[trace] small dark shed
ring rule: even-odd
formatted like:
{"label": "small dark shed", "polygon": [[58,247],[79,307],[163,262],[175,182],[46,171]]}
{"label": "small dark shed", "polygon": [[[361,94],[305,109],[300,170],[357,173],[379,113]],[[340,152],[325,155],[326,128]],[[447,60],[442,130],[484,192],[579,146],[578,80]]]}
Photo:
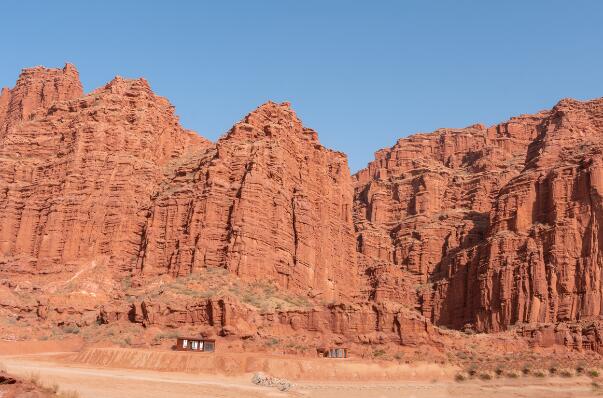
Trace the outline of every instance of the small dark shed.
{"label": "small dark shed", "polygon": [[215,351],[215,340],[211,339],[207,339],[196,337],[178,337],[176,344],[176,351],[186,351],[207,352],[211,352]]}
{"label": "small dark shed", "polygon": [[332,348],[328,349],[325,353],[325,356],[331,358],[347,358],[348,356],[348,349],[346,348],[336,347],[338,348]]}

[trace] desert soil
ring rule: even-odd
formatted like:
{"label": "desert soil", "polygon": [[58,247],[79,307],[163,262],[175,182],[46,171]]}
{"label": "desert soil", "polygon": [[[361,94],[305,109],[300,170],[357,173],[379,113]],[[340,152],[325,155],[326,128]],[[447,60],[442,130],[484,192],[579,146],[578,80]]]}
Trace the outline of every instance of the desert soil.
{"label": "desert soil", "polygon": [[226,377],[214,375],[127,369],[76,364],[67,362],[68,355],[52,354],[48,353],[17,356],[0,356],[0,360],[10,373],[26,377],[31,374],[38,374],[43,383],[50,385],[56,382],[62,390],[77,390],[82,398],[139,398],[155,398],[214,397],[218,398],[261,397],[353,398],[395,398],[460,397],[470,398],[495,397],[544,397],[548,398],[565,397],[590,397],[600,395],[591,385],[590,380],[585,377],[576,377],[571,379],[549,378],[541,380],[529,379],[457,382],[450,380],[418,380],[377,382],[322,381],[318,382],[294,382],[295,386],[291,391],[281,392],[273,388],[256,386],[251,383],[251,375]]}

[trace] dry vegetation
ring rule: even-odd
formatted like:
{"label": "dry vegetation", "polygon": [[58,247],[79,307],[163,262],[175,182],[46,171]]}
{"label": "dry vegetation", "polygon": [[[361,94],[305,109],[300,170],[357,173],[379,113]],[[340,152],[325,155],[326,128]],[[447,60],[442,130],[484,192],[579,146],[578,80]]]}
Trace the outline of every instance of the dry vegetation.
{"label": "dry vegetation", "polygon": [[34,372],[29,374],[26,381],[34,385],[42,392],[53,398],[80,398],[80,394],[76,391],[72,390],[61,391],[59,385],[55,383],[48,385],[42,381],[39,373]]}
{"label": "dry vegetation", "polygon": [[474,363],[467,366],[455,375],[455,380],[459,382],[471,379],[479,379],[485,381],[492,380],[496,378],[507,378],[514,379],[522,377],[532,377],[536,378],[555,377],[570,378],[576,376],[587,376],[593,379],[593,385],[598,385],[601,372],[599,368],[587,367],[582,363],[577,363],[574,368],[568,367],[560,368],[554,364],[546,368],[540,367],[536,368],[526,363],[521,369],[517,368],[507,368],[503,365],[498,365],[494,371],[486,369],[481,366]]}
{"label": "dry vegetation", "polygon": [[280,289],[273,283],[267,282],[245,283],[232,276],[225,268],[208,268],[184,277],[179,277],[161,284],[160,289],[154,288],[144,291],[129,289],[128,293],[130,300],[151,299],[160,299],[164,296],[173,295],[178,295],[204,299],[209,298],[233,297],[240,302],[251,306],[258,310],[267,312],[283,310],[306,309],[313,305],[307,297],[293,294]]}

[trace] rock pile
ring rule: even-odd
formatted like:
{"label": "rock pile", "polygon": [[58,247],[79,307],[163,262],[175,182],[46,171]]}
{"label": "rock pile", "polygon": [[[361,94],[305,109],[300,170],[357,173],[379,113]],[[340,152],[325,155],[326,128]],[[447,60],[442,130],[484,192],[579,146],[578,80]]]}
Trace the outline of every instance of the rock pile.
{"label": "rock pile", "polygon": [[286,380],[269,376],[263,373],[259,372],[253,375],[252,379],[252,383],[262,386],[269,387],[274,387],[281,391],[287,391],[291,389],[294,385]]}

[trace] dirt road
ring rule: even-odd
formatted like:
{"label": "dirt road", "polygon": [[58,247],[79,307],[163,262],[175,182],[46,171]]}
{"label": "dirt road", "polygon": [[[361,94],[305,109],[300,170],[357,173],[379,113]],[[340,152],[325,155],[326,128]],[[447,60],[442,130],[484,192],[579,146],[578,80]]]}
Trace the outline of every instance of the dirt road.
{"label": "dirt road", "polygon": [[579,398],[599,395],[586,378],[560,379],[549,379],[541,381],[511,380],[480,382],[475,381],[462,383],[450,382],[365,382],[361,383],[343,382],[297,383],[293,390],[288,392],[281,392],[273,388],[255,386],[250,381],[251,376],[237,377],[230,377],[184,373],[93,367],[67,364],[49,358],[50,357],[0,357],[0,361],[14,374],[24,376],[34,373],[47,385],[57,383],[62,390],[77,390],[82,398],[167,398],[202,397],[206,398],[273,397],[344,398],[407,398],[460,397],[469,398],[494,397]]}

